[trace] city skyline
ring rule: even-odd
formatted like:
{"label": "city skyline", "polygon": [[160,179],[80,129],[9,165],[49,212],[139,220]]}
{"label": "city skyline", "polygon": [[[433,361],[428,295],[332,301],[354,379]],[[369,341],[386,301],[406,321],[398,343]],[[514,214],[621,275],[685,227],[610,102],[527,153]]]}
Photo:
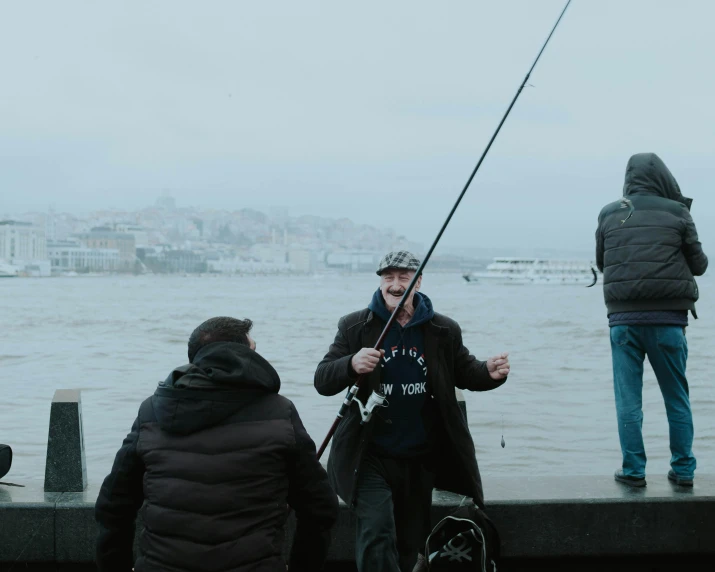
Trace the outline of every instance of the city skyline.
{"label": "city skyline", "polygon": [[[396,237],[401,237],[413,245],[413,250],[417,253],[423,255],[431,245],[435,236],[416,237],[396,232],[390,225],[382,226],[354,220],[347,211],[343,216],[318,216],[304,210],[283,205],[273,205],[264,209],[247,207],[233,209],[217,208],[203,208],[192,205],[177,204],[176,199],[165,191],[155,196],[155,200],[135,209],[121,209],[107,206],[103,208],[74,211],[61,210],[54,204],[44,209],[38,208],[22,212],[8,212],[0,210],[0,220],[9,220],[32,221],[36,217],[51,216],[71,216],[79,222],[95,221],[82,227],[86,232],[91,226],[136,224],[139,213],[159,208],[161,201],[169,201],[174,212],[185,214],[188,219],[208,212],[212,216],[229,215],[246,211],[254,211],[269,218],[273,226],[281,229],[286,220],[312,218],[328,222],[346,221],[350,224],[359,227],[374,228],[382,232],[393,232]],[[438,255],[457,256],[482,259],[507,256],[563,257],[588,258],[593,254],[590,249],[582,249],[565,246],[554,247],[541,245],[536,242],[518,247],[502,247],[498,245],[468,245],[457,243],[450,244],[442,238],[434,252]],[[361,244],[355,243],[354,248],[359,251]]]}

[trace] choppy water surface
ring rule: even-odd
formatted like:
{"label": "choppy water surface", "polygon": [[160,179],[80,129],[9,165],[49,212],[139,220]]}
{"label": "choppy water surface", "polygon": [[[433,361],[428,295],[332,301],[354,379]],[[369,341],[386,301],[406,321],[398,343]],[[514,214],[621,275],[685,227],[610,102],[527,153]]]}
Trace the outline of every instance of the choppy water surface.
{"label": "choppy water surface", "polygon": [[[379,279],[374,274],[291,278],[245,277],[122,276],[0,280],[0,365],[3,370],[0,397],[0,442],[11,444],[16,454],[9,481],[27,483],[43,480],[50,405],[55,388],[81,388],[89,482],[99,483],[110,469],[115,453],[135,418],[139,404],[174,367],[185,363],[187,338],[194,327],[211,316],[224,315],[252,318],[258,351],[272,363],[282,378],[282,394],[294,401],[313,440],[321,442],[339,407],[342,397],[321,398],[312,386],[313,372],[334,337],[339,316],[366,306]],[[611,474],[620,462],[613,393],[607,321],[600,287],[510,286],[467,285],[457,274],[426,274],[421,290],[431,298],[437,311],[455,318],[462,326],[465,345],[479,358],[509,350],[513,369],[507,385],[490,393],[466,393],[469,420],[482,472],[493,476]],[[701,279],[699,317],[688,329],[690,357],[688,370],[696,429],[695,452],[700,473],[715,473],[715,389],[710,377],[715,363],[712,350],[715,339],[715,280]],[[665,474],[669,466],[668,428],[662,399],[651,369],[647,365],[644,383],[644,425],[649,475]],[[502,426],[507,448],[501,449]]]}

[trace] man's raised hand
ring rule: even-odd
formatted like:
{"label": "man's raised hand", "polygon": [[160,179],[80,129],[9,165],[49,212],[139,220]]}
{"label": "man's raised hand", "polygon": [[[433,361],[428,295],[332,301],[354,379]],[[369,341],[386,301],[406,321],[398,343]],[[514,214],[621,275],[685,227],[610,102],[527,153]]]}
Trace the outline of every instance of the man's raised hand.
{"label": "man's raised hand", "polygon": [[487,359],[487,368],[491,378],[497,381],[501,380],[507,377],[510,372],[510,366],[508,357],[508,353],[503,353]]}

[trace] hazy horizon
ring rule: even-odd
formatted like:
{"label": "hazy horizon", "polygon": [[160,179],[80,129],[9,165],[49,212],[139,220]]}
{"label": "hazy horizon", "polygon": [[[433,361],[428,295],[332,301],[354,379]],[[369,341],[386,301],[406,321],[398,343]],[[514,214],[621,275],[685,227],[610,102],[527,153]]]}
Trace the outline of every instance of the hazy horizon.
{"label": "hazy horizon", "polygon": [[[52,4],[29,2],[8,4],[0,28],[0,62],[4,71],[4,91],[0,98],[0,214],[33,210],[88,211],[104,208],[140,209],[168,191],[180,206],[223,209],[287,207],[293,216],[307,213],[395,229],[412,240],[429,246],[564,4],[563,0],[497,2],[460,2],[438,5],[425,2],[363,3],[358,6],[319,2],[265,4],[224,2],[127,2],[107,6],[75,1]],[[590,253],[599,208],[620,196],[626,162],[632,153],[656,151],[670,168],[686,195],[694,198],[693,215],[706,251],[715,233],[715,199],[708,190],[715,176],[713,114],[715,79],[705,71],[712,67],[715,41],[710,32],[715,6],[705,1],[657,2],[644,0],[589,2],[573,1],[441,242],[445,247],[570,249]]]}
{"label": "hazy horizon", "polygon": [[[442,239],[435,251],[435,256],[444,255],[456,255],[480,259],[515,256],[534,257],[562,257],[593,258],[594,248],[585,249],[562,247],[543,247],[523,244],[517,247],[501,247],[496,245],[486,246],[447,243]],[[34,209],[30,211],[11,213],[0,212],[0,220],[27,219],[27,215],[38,214],[51,214],[60,215],[69,214],[80,220],[87,220],[101,212],[124,214],[124,210],[107,208],[94,211],[61,211],[52,206],[48,209]],[[434,240],[435,236],[414,237],[406,236],[406,240],[422,245],[414,251],[421,255],[425,254]],[[271,217],[271,210],[280,210],[282,216],[298,218],[312,213],[295,213],[289,208],[282,205],[275,205],[266,209],[255,209]],[[196,206],[176,205],[176,212],[191,211],[197,216],[201,213]],[[114,221],[107,220],[105,224],[117,223],[121,224],[133,221],[123,216],[118,216]],[[149,204],[132,212],[140,212],[145,209],[153,209],[157,205]],[[352,220],[347,213],[341,217],[322,217],[331,220],[337,220],[344,218]],[[385,230],[385,226],[377,225],[372,225],[379,229]],[[355,249],[361,250],[360,244],[355,244]],[[370,220],[363,223],[370,224]]]}

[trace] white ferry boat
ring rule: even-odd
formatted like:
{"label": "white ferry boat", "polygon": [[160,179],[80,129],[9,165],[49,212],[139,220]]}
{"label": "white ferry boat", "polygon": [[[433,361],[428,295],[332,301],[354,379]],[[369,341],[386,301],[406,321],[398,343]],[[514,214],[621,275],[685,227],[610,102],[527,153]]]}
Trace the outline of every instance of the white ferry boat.
{"label": "white ferry boat", "polygon": [[19,274],[20,269],[16,266],[0,261],[0,278],[16,277],[20,275]]}
{"label": "white ferry boat", "polygon": [[473,272],[462,276],[469,284],[478,283],[509,284],[517,285],[526,284],[580,285],[588,286],[600,279],[594,263],[582,260],[558,260],[534,258],[495,258],[486,268],[485,272]]}

